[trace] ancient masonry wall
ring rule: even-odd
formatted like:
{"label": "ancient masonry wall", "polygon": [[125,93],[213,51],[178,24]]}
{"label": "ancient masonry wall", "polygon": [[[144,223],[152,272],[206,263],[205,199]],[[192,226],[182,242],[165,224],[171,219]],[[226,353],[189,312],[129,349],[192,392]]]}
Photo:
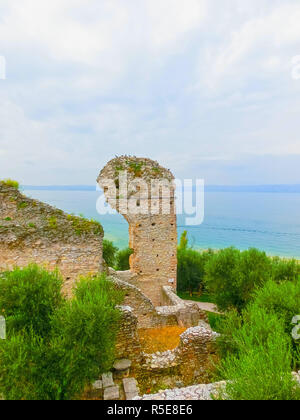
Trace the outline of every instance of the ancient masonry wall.
{"label": "ancient masonry wall", "polygon": [[[170,171],[162,167],[158,163],[148,159],[122,156],[109,162],[101,172],[98,180],[99,184],[104,190],[108,202],[123,215],[129,224],[129,245],[133,250],[133,254],[130,259],[130,270],[138,276],[138,286],[151,300],[154,306],[161,306],[161,290],[162,286],[172,285],[176,290],[177,266],[177,227],[176,222],[174,177]],[[127,198],[123,198],[123,188],[119,177],[126,172],[127,182]],[[168,191],[161,189],[154,192],[152,188],[153,182],[159,181],[169,186]],[[153,199],[156,199],[157,215],[150,211],[153,207]],[[106,180],[114,181],[116,191],[111,186]],[[136,205],[134,209],[129,206],[135,199]],[[144,214],[144,208],[148,208],[148,213]],[[169,208],[168,215],[163,209]],[[148,194],[144,194],[146,185]],[[116,192],[118,200],[114,200]]]}
{"label": "ancient masonry wall", "polygon": [[212,357],[216,352],[216,348],[215,341],[218,336],[218,334],[212,331],[209,325],[205,324],[187,329],[180,337],[180,344],[176,349],[164,352],[144,356],[145,362],[143,369],[153,372],[157,371],[161,374],[168,370],[176,368],[184,380],[186,384],[196,383],[201,381],[203,384],[207,379],[207,373],[212,365]]}
{"label": "ancient masonry wall", "polygon": [[138,328],[138,317],[134,314],[134,310],[129,306],[119,306],[122,315],[121,326],[117,339],[116,352],[116,359],[126,358],[131,360],[136,371],[143,371],[145,375],[158,375],[162,376],[175,375],[180,377],[185,385],[200,382],[205,383],[208,379],[207,374],[212,366],[212,358],[216,352],[215,340],[218,334],[212,331],[208,324],[204,322],[201,325],[187,329],[180,337],[180,344],[176,349],[152,354],[147,354],[143,353],[139,339]]}
{"label": "ancient masonry wall", "polygon": [[136,276],[131,274],[131,277],[129,272],[116,272],[110,268],[110,278],[115,287],[125,292],[124,305],[131,307],[133,315],[138,319],[137,329],[158,328],[169,326],[174,326],[178,325],[187,328],[198,325],[201,320],[207,322],[207,317],[204,311],[200,310],[197,304],[190,303],[186,303],[176,296],[171,286],[163,286],[163,293],[166,297],[161,299],[166,302],[167,306],[154,307],[152,301],[137,287],[133,283]]}
{"label": "ancient masonry wall", "polygon": [[42,265],[51,270],[58,268],[61,272],[65,280],[64,289],[67,294],[71,293],[75,281],[79,275],[94,274],[102,270],[102,251],[103,229],[98,223],[88,221],[84,219],[68,215],[62,211],[35,200],[28,198],[15,189],[0,182],[0,272],[11,269],[15,266],[23,267],[33,262]]}

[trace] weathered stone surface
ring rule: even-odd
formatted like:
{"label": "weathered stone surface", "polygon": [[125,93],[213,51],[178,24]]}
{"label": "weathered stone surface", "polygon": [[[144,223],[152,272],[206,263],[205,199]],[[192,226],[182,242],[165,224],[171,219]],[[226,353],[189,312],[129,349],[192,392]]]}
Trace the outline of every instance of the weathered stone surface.
{"label": "weathered stone surface", "polygon": [[144,354],[144,360],[143,369],[151,372],[156,371],[158,372],[167,371],[172,368],[178,368],[180,373],[188,383],[194,383],[198,380],[204,380],[208,366],[210,365],[211,361],[210,362],[211,355],[215,353],[215,340],[218,334],[212,331],[210,327],[207,329],[202,326],[190,328],[180,336],[180,345],[175,349],[164,352],[160,352],[153,354]]}
{"label": "weathered stone surface", "polygon": [[201,320],[207,321],[207,317],[205,313],[199,309],[197,305],[186,303],[176,295],[172,287],[168,286],[164,286],[161,291],[161,301],[168,306],[159,307],[155,307],[149,298],[135,285],[127,283],[119,278],[119,273],[110,268],[110,278],[116,287],[126,293],[125,294],[124,305],[132,307],[132,312],[137,318],[138,328],[155,328],[179,325],[187,327],[197,326]]}
{"label": "weathered stone surface", "polygon": [[97,380],[99,381],[95,381],[92,386],[94,388],[92,389],[98,390],[102,390],[103,386],[103,384],[102,380]]}
{"label": "weathered stone surface", "polygon": [[197,385],[185,388],[176,389],[161,391],[157,394],[147,395],[142,396],[144,397],[135,397],[134,400],[169,400],[213,400],[213,396],[217,396],[220,391],[224,390],[227,382],[221,382],[212,384],[204,385]]}
{"label": "weathered stone surface", "polygon": [[106,400],[119,400],[120,398],[120,391],[118,386],[115,386],[107,388],[104,391],[104,395],[103,399]]}
{"label": "weathered stone surface", "polygon": [[104,389],[115,386],[114,385],[113,376],[111,372],[110,372],[102,375],[102,381],[103,387]]}
{"label": "weathered stone surface", "polygon": [[79,275],[85,275],[101,271],[103,266],[102,253],[103,230],[100,224],[88,221],[82,218],[68,215],[62,211],[40,202],[29,198],[22,194],[16,189],[8,186],[0,181],[0,271],[10,270],[15,266],[23,267],[33,262],[44,266],[50,270],[59,269],[65,279],[64,287],[65,293],[70,293],[76,280]]}
{"label": "weathered stone surface", "polygon": [[139,395],[139,390],[137,382],[135,378],[126,378],[124,379],[123,380],[123,385],[125,393],[126,399],[127,400],[132,400]]}
{"label": "weathered stone surface", "polygon": [[126,370],[130,368],[132,364],[132,362],[128,359],[120,359],[115,362],[113,367],[114,367],[115,370],[120,371]]}
{"label": "weathered stone surface", "polygon": [[131,393],[138,392],[138,388],[136,379],[134,378],[126,378],[124,379],[123,380],[123,384],[125,393]]}
{"label": "weathered stone surface", "polygon": [[[177,229],[175,205],[175,192],[174,177],[170,171],[160,166],[157,162],[144,158],[121,156],[110,161],[101,172],[98,178],[98,183],[104,190],[107,199],[111,206],[121,213],[129,223],[130,246],[133,250],[133,254],[130,259],[130,271],[138,276],[137,281],[138,286],[146,296],[150,298],[154,306],[161,306],[161,295],[160,288],[172,284],[176,290],[177,266]],[[169,186],[162,193],[158,190],[151,198],[157,198],[157,215],[149,211],[153,204],[150,199],[153,181],[159,181]],[[122,185],[119,181],[120,174],[126,173],[129,186],[125,185],[126,192],[124,193]],[[135,200],[137,204],[134,210],[127,205]],[[168,215],[161,211],[168,206]],[[144,191],[148,191],[145,197],[140,197]],[[136,211],[139,206],[141,210],[138,214]],[[125,207],[129,207],[129,211],[124,211]],[[144,212],[145,207],[148,211]]]}

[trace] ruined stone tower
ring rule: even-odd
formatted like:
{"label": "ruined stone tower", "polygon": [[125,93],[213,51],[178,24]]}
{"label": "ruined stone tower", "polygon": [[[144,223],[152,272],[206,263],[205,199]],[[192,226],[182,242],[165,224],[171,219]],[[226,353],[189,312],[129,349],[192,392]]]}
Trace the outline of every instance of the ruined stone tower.
{"label": "ruined stone tower", "polygon": [[174,177],[170,171],[160,166],[157,162],[144,158],[122,156],[114,159],[107,164],[101,172],[97,181],[104,191],[106,199],[112,207],[122,214],[129,224],[129,246],[133,251],[130,261],[130,269],[132,273],[136,274],[137,284],[144,294],[149,297],[155,306],[162,305],[161,294],[162,286],[173,286],[176,290],[177,266],[177,230],[175,204],[175,192]]}

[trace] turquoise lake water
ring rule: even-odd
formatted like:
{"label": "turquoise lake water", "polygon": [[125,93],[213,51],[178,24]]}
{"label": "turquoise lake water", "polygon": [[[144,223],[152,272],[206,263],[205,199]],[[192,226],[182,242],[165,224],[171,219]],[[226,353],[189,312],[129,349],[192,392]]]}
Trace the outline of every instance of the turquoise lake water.
{"label": "turquoise lake water", "polygon": [[[199,226],[185,226],[185,220],[184,216],[178,216],[178,231],[180,235],[184,230],[188,231],[190,242],[194,248],[205,249],[209,248],[218,249],[230,246],[234,246],[240,249],[246,249],[253,247],[264,250],[271,255],[300,258],[300,193],[294,193],[218,192],[205,192],[205,219],[203,224]],[[56,191],[24,190],[26,195],[55,206],[69,213],[82,214],[86,217],[99,220],[104,228],[106,238],[114,241],[117,246],[121,248],[128,246],[128,223],[119,215],[110,215],[100,216],[96,210],[96,202],[100,193],[95,191]]]}

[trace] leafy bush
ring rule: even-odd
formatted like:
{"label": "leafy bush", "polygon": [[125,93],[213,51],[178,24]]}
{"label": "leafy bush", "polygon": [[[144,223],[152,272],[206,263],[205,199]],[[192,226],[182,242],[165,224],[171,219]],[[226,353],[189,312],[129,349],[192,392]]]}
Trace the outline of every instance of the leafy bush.
{"label": "leafy bush", "polygon": [[28,331],[32,329],[36,334],[40,335],[49,334],[51,318],[56,309],[62,304],[63,299],[61,293],[62,280],[60,276],[57,272],[50,273],[36,265],[30,265],[26,268],[16,268],[12,271],[4,273],[0,278],[0,309],[3,315],[6,319],[8,328],[20,331],[24,329]]}
{"label": "leafy bush", "polygon": [[[73,399],[80,396],[86,386],[110,368],[114,357],[114,346],[119,323],[120,313],[115,306],[121,302],[123,298],[122,293],[114,289],[104,276],[100,276],[94,279],[90,278],[83,278],[79,283],[73,299],[68,301],[60,300],[54,311],[48,306],[49,313],[46,318],[51,328],[44,329],[40,335],[31,327],[27,325],[22,329],[22,322],[14,330],[8,326],[8,339],[0,341],[0,392],[6,399],[49,400],[64,400]],[[22,301],[23,288],[19,287],[15,295],[18,301]],[[3,293],[4,301],[9,301],[10,295]],[[21,307],[27,317],[26,308]],[[42,282],[36,281],[42,287]],[[38,295],[42,292],[37,289]],[[53,299],[56,295],[55,289]],[[36,325],[35,321],[32,326]]]}
{"label": "leafy bush", "polygon": [[299,262],[293,259],[292,260],[288,260],[280,259],[279,257],[275,257],[271,259],[272,267],[272,280],[273,278],[276,282],[289,281],[294,281],[300,278],[300,266]]}
{"label": "leafy bush", "polygon": [[209,293],[215,295],[215,299],[218,306],[222,311],[235,308],[240,312],[250,300],[253,292],[256,287],[261,286],[269,279],[271,271],[271,264],[270,260],[265,253],[254,249],[242,252],[234,248],[227,248],[215,254],[207,263],[205,267],[205,283]]}
{"label": "leafy bush", "polygon": [[13,187],[11,188],[19,189],[19,182],[16,181],[11,179],[6,179],[1,181],[2,184],[8,187]]}
{"label": "leafy bush", "polygon": [[118,251],[118,248],[114,246],[113,242],[105,239],[103,241],[103,258],[106,263],[108,267],[114,267],[116,263],[116,255]]}
{"label": "leafy bush", "polygon": [[210,258],[214,254],[211,250],[201,253],[189,247],[187,233],[185,230],[181,236],[177,254],[177,259],[178,263],[177,268],[177,289],[179,293],[189,292],[190,297],[194,292],[202,293],[204,289],[204,284],[205,268],[206,264]]}
{"label": "leafy bush", "polygon": [[255,305],[250,305],[248,309],[243,311],[243,315],[238,321],[239,315],[236,314],[236,319],[232,313],[229,322],[227,321],[227,329],[231,322],[231,340],[235,351],[228,354],[222,361],[220,367],[221,376],[228,381],[226,389],[223,397],[227,399],[238,400],[300,400],[300,388],[296,386],[291,374],[293,361],[290,339],[285,330],[284,321],[278,318],[276,314],[272,313],[268,313],[265,309]]}
{"label": "leafy bush", "polygon": [[119,251],[116,256],[116,265],[115,267],[117,271],[126,271],[130,269],[130,264],[129,260],[131,255],[133,254],[133,250],[131,248],[127,248],[123,250],[121,250]]}
{"label": "leafy bush", "polygon": [[300,281],[288,281],[277,284],[273,281],[269,280],[263,288],[256,291],[254,295],[253,305],[264,308],[267,313],[274,314],[281,320],[283,321],[286,334],[290,340],[293,352],[293,356],[295,363],[298,358],[300,353],[300,342],[293,341],[291,333],[292,327],[291,323],[293,318],[297,315],[300,315]]}
{"label": "leafy bush", "polygon": [[205,267],[208,261],[212,256],[211,252],[205,252],[201,253],[195,250],[188,248],[179,248],[177,255],[178,260],[177,273],[177,288],[178,292],[184,292],[188,291],[190,295],[194,292],[203,292],[205,287],[204,281],[205,271]]}

